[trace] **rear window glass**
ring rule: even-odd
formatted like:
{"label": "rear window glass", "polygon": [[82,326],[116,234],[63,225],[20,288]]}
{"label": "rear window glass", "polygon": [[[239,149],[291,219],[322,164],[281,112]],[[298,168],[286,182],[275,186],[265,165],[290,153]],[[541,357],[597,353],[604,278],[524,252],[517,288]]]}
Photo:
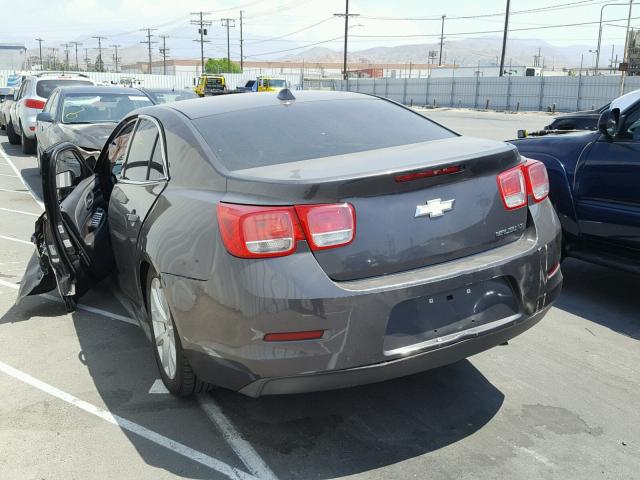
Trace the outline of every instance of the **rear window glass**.
{"label": "rear window glass", "polygon": [[281,105],[236,111],[195,119],[194,124],[226,169],[231,171],[364,151],[453,137],[455,134],[419,115],[389,102],[372,98],[292,103],[288,106]]}
{"label": "rear window glass", "polygon": [[54,89],[60,86],[89,85],[93,85],[93,83],[89,81],[78,80],[64,79],[47,79],[37,81],[36,88],[36,94],[41,97],[48,99]]}

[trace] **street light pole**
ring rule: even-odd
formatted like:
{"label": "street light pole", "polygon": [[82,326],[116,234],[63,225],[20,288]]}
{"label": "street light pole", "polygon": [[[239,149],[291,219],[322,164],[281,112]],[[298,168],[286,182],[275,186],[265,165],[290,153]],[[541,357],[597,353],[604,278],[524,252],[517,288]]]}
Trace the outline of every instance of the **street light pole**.
{"label": "street light pole", "polygon": [[601,9],[599,24],[599,29],[598,40],[596,49],[598,53],[597,53],[595,69],[598,70],[601,47],[601,43],[603,27],[602,25],[603,19],[603,12],[605,7],[612,6],[626,6],[628,3],[609,3],[602,6]]}
{"label": "street light pole", "polygon": [[[625,34],[625,42],[623,54],[623,63],[627,63],[627,70],[628,68],[628,50],[629,40],[630,24],[632,13],[633,0],[629,0],[629,7],[627,23]],[[619,95],[622,96],[624,92],[624,88],[626,73],[624,69],[621,73],[621,77],[619,91]]]}

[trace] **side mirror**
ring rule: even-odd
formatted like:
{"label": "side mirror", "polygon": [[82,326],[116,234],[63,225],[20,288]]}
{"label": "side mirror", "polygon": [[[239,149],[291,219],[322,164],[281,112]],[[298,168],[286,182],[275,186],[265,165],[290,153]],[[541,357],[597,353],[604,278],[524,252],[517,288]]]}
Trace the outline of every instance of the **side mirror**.
{"label": "side mirror", "polygon": [[58,190],[73,187],[75,179],[75,173],[71,170],[67,170],[56,174],[56,187]]}
{"label": "side mirror", "polygon": [[15,99],[14,94],[9,94],[5,96],[5,101],[8,100],[14,101]]}
{"label": "side mirror", "polygon": [[50,112],[39,112],[36,117],[36,121],[41,122],[47,123],[51,123],[54,121],[52,116]]}
{"label": "side mirror", "polygon": [[619,116],[620,112],[616,107],[615,109],[605,111],[600,115],[598,123],[598,130],[603,134],[611,138],[615,137],[617,133]]}

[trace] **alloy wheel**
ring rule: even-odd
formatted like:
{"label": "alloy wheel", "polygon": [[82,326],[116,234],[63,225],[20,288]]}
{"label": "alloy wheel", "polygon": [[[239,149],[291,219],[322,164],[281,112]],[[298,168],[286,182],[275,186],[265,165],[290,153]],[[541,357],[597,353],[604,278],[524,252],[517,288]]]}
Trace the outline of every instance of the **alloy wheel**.
{"label": "alloy wheel", "polygon": [[152,280],[150,290],[151,318],[153,326],[154,340],[160,362],[167,377],[171,379],[175,378],[176,372],[176,346],[175,331],[168,305],[160,279],[157,277]]}

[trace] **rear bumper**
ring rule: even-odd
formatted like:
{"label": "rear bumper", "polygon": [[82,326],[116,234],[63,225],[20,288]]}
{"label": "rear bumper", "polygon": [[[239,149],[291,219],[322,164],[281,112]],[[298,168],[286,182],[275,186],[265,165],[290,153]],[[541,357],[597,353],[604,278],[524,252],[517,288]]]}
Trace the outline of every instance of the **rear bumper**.
{"label": "rear bumper", "polygon": [[[252,261],[237,259],[224,252],[216,252],[211,280],[199,281],[163,272],[168,300],[186,353],[196,373],[212,383],[253,396],[320,390],[362,384],[410,374],[456,361],[501,343],[521,333],[541,319],[561,290],[562,276],[560,271],[551,276],[547,273],[559,261],[561,243],[559,222],[549,200],[529,207],[530,220],[528,229],[518,241],[495,249],[437,265],[391,275],[347,282],[333,282],[326,276],[311,253],[303,249],[289,257]],[[501,317],[479,318],[475,324],[460,322],[454,328],[441,321],[435,328],[446,331],[400,348],[385,348],[394,308],[401,304],[473,289],[494,279],[503,279],[510,285],[517,300],[517,310]],[[321,340],[278,342],[263,342],[265,333],[316,330],[326,331]]]}
{"label": "rear bumper", "polygon": [[540,321],[550,307],[546,308],[527,318],[510,321],[506,324],[497,325],[463,340],[459,340],[447,345],[407,357],[381,363],[348,369],[288,377],[264,378],[254,381],[241,389],[240,393],[253,397],[281,394],[291,394],[342,388],[383,381],[413,374],[453,363],[501,344],[524,332]]}

